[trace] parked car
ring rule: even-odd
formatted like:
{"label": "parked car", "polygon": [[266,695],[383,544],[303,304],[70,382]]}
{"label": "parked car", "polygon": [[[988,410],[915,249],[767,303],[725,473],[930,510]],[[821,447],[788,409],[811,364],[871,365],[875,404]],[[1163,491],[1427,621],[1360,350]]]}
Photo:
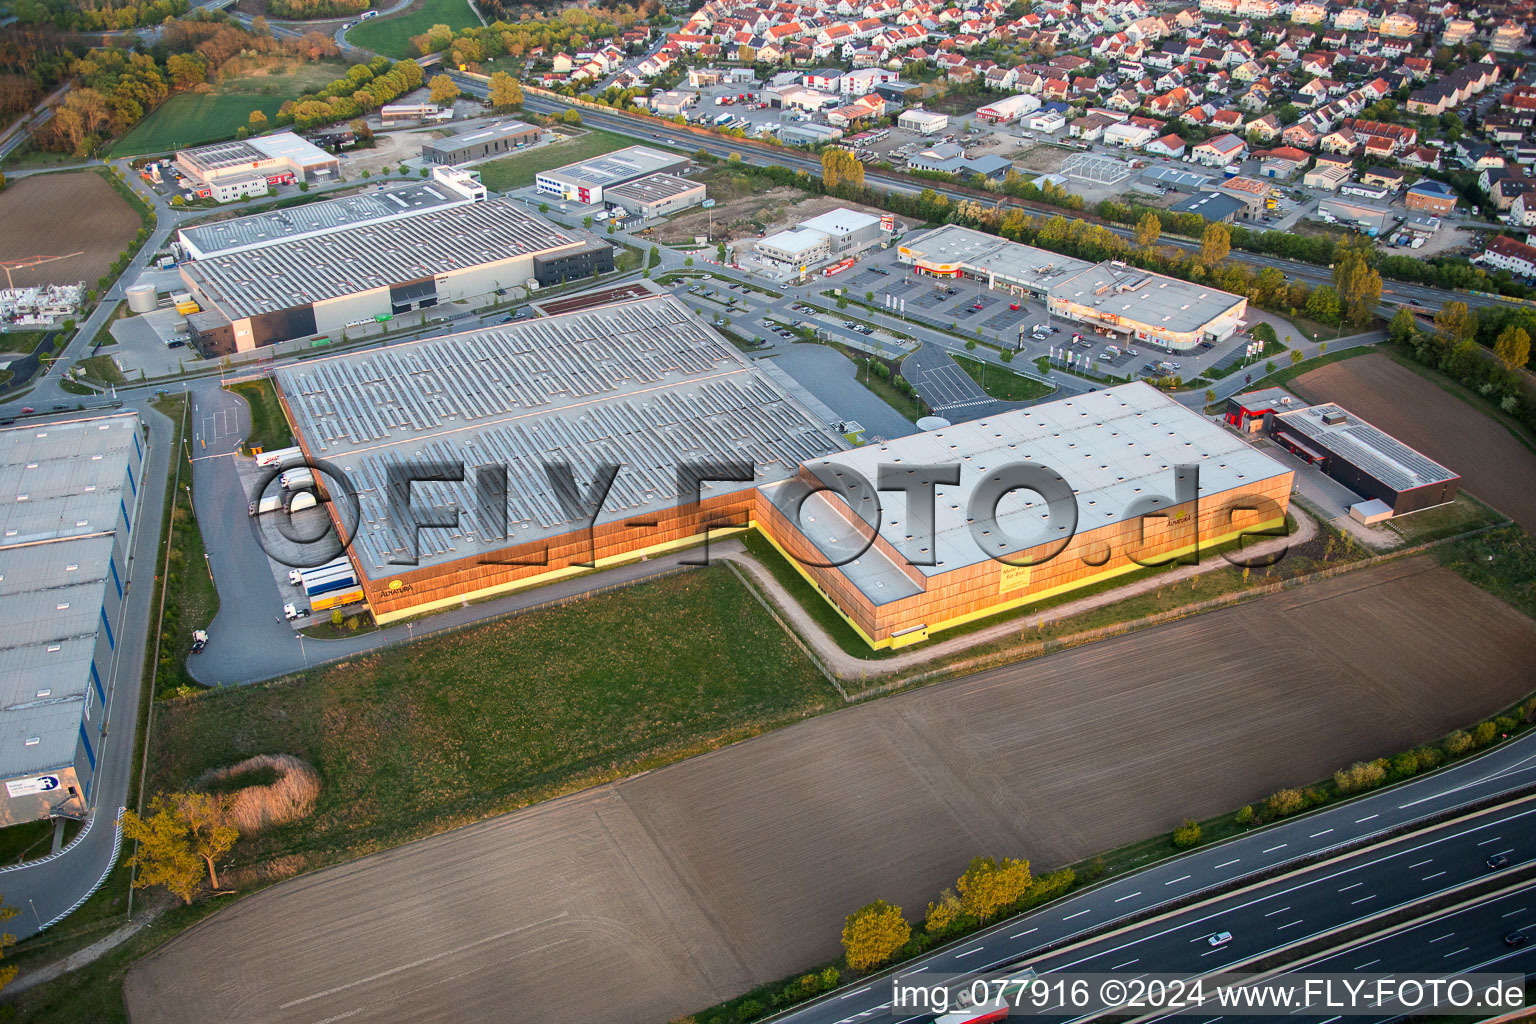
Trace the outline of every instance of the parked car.
{"label": "parked car", "polygon": [[201,629],[193,631],[193,638],[191,648],[191,653],[199,653],[206,647],[208,640],[208,635],[206,631]]}

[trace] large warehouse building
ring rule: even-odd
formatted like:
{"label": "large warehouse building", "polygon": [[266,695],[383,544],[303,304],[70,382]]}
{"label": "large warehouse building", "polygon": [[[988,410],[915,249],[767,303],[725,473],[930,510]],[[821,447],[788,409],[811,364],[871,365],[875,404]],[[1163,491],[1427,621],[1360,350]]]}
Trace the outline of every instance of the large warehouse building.
{"label": "large warehouse building", "polygon": [[232,186],[236,183],[259,178],[267,183],[278,184],[332,180],[340,174],[338,158],[290,131],[239,141],[220,143],[178,151],[174,165],[193,183],[205,189],[218,185]]}
{"label": "large warehouse building", "polygon": [[[762,486],[757,518],[767,536],[873,648],[897,647],[925,640],[931,633],[1088,585],[1163,560],[1284,523],[1294,474],[1227,431],[1140,381],[808,461],[793,480]],[[923,530],[901,490],[869,490],[880,478],[880,466],[959,467],[959,484],[935,487],[933,532]],[[1075,500],[1075,520],[1047,508],[1047,497],[1027,490],[1008,490],[1010,469],[1028,462],[1059,473],[1062,497]]]}
{"label": "large warehouse building", "polygon": [[132,531],[137,521],[144,446],[138,414],[130,413],[0,429],[0,486],[8,498],[0,507],[0,622],[4,622],[6,641],[0,648],[0,778],[6,787],[0,805],[0,826],[58,816],[81,817],[90,806],[102,737]]}
{"label": "large warehouse building", "polygon": [[479,127],[423,144],[421,151],[422,161],[428,165],[457,165],[507,154],[538,142],[541,136],[540,128],[517,121],[510,121],[488,126]]}
{"label": "large warehouse building", "polygon": [[345,207],[341,200],[188,230],[183,237],[187,248],[205,256],[181,267],[182,280],[203,309],[187,318],[192,339],[204,356],[217,356],[323,333],[338,332],[359,321],[392,316],[444,302],[476,298],[533,280],[542,286],[613,269],[613,248],[590,234],[561,230],[510,199],[472,201],[452,192],[443,182],[454,174],[439,167],[434,183],[403,185]]}
{"label": "large warehouse building", "polygon": [[1247,298],[1204,285],[1167,277],[1111,261],[1096,264],[1003,239],[964,227],[947,225],[902,242],[898,258],[918,272],[942,278],[968,277],[987,282],[988,287],[1043,301],[1051,314],[1089,325],[1104,334],[1148,342],[1178,351],[1190,351],[1205,341],[1221,341],[1239,330],[1247,307]]}
{"label": "large warehouse building", "polygon": [[538,192],[563,200],[587,205],[604,203],[606,190],[658,173],[675,173],[686,169],[691,162],[686,157],[662,152],[645,146],[632,146],[599,157],[538,173],[536,177],[536,188]]}
{"label": "large warehouse building", "polygon": [[[383,622],[576,573],[582,563],[611,564],[695,542],[707,524],[744,525],[753,519],[757,484],[788,478],[805,462],[843,450],[844,440],[669,295],[282,367],[274,375],[280,399],[306,453],[342,467],[359,495],[360,522],[348,524],[336,504],[328,505],[343,536],[352,535],[350,552],[374,615]],[[392,516],[386,497],[388,467],[408,462],[461,462],[505,468],[504,480],[471,468],[462,483],[418,483],[410,492],[422,517],[456,509],[457,526],[419,531],[419,554],[412,554],[413,529]],[[581,494],[586,495],[603,464],[622,466],[589,536],[587,514],[563,504],[548,472],[553,463],[569,464]],[[678,473],[689,465],[743,461],[754,466],[753,479],[705,485],[700,504],[689,508]],[[489,505],[481,495],[504,495]]]}
{"label": "large warehouse building", "polygon": [[1336,404],[1307,405],[1280,388],[1269,388],[1232,396],[1227,402],[1225,420],[1248,433],[1262,428],[1293,455],[1314,466],[1368,500],[1382,503],[1378,513],[1367,513],[1373,520],[1409,513],[1449,502],[1458,495],[1461,477]]}

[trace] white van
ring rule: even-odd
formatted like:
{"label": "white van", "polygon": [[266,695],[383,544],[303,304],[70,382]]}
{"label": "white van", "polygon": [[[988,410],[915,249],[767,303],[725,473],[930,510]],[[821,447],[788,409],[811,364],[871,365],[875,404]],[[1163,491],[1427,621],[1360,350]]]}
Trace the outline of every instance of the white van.
{"label": "white van", "polygon": [[369,10],[361,14],[359,20],[368,20],[379,16],[380,11],[374,10]]}

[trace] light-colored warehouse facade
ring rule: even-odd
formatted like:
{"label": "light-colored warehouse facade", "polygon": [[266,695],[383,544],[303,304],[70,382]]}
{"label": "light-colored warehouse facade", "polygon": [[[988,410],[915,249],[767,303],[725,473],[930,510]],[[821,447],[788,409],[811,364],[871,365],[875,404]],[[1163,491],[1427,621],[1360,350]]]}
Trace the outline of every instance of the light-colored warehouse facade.
{"label": "light-colored warehouse facade", "polygon": [[[204,310],[188,317],[194,343],[208,357],[246,351],[287,340],[342,330],[356,322],[432,307],[442,302],[476,298],[532,281],[544,286],[613,269],[612,247],[590,235],[561,230],[510,199],[433,204],[386,219],[255,240],[260,244],[232,248],[182,266],[181,278]],[[235,237],[249,236],[235,221]]]}
{"label": "light-colored warehouse facade", "polygon": [[[808,461],[795,479],[761,487],[757,518],[764,532],[866,642],[878,649],[925,641],[933,633],[1266,529],[1284,526],[1293,473],[1236,437],[1145,384],[1137,382]],[[903,466],[910,475],[926,467],[958,467],[959,484],[935,486],[933,530],[918,527],[904,487]],[[1002,490],[1018,467],[1029,462],[1060,474],[1062,493],[1075,503],[1075,521],[1050,511],[1045,497],[1028,490]],[[895,479],[877,492],[882,466],[893,468]]]}
{"label": "light-colored warehouse facade", "polygon": [[604,192],[604,202],[610,207],[622,208],[626,214],[647,219],[662,216],[699,205],[706,199],[706,187],[704,183],[664,173],[658,173],[609,188]]}
{"label": "light-colored warehouse facade", "polygon": [[803,270],[830,261],[857,255],[884,242],[889,235],[882,226],[881,217],[845,208],[838,208],[807,220],[793,227],[759,239],[754,246],[754,252],[760,257]]}
{"label": "light-colored warehouse facade", "polygon": [[538,173],[535,182],[537,192],[563,200],[587,205],[604,203],[606,189],[659,173],[678,173],[690,165],[688,158],[642,146],[632,146],[599,157]]}
{"label": "light-colored warehouse facade", "polygon": [[175,159],[176,167],[195,184],[209,189],[217,182],[245,180],[257,175],[271,184],[332,180],[340,174],[338,158],[290,131],[239,141],[220,143],[179,151]]}
{"label": "light-colored warehouse facade", "polygon": [[898,259],[924,274],[945,278],[967,276],[987,282],[988,287],[1044,301],[1052,314],[1083,323],[1103,333],[1157,344],[1173,350],[1188,351],[1205,341],[1221,341],[1239,330],[1246,310],[1247,298],[1203,285],[1171,278],[1112,261],[1095,264],[949,224],[901,243]]}
{"label": "light-colored warehouse facade", "polygon": [[[327,505],[343,536],[375,617],[384,622],[580,572],[583,563],[608,565],[698,542],[708,524],[744,527],[755,518],[757,484],[788,478],[804,461],[838,452],[847,444],[674,298],[660,296],[280,368],[274,378],[286,413],[307,455],[340,465],[359,494],[360,521],[348,524],[335,502]],[[417,483],[410,492],[418,509],[457,509],[457,526],[422,530],[413,553],[410,526],[397,520],[385,499],[388,467],[412,460],[499,467],[503,478],[471,468],[460,483]],[[569,464],[579,493],[586,495],[604,463],[621,467],[589,535],[590,512],[574,511],[548,475],[553,463]],[[749,462],[751,479],[707,484],[693,506],[677,474],[687,464]]]}
{"label": "light-colored warehouse facade", "polygon": [[129,544],[137,521],[145,446],[138,414],[129,413],[0,429],[0,517],[0,618],[6,633],[0,656],[0,826],[56,816],[81,817],[90,807],[102,737],[127,571]]}

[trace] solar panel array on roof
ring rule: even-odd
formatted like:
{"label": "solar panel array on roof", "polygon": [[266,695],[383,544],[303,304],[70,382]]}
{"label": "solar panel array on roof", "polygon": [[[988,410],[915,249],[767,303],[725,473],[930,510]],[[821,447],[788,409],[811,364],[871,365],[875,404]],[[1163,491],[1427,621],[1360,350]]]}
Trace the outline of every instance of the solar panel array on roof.
{"label": "solar panel array on roof", "polygon": [[[545,468],[553,463],[569,463],[584,493],[602,463],[623,465],[598,521],[605,523],[678,504],[677,469],[689,462],[746,460],[755,464],[758,482],[788,477],[803,461],[842,449],[843,442],[673,299],[663,296],[290,367],[277,371],[277,380],[310,451],[343,467],[359,493],[361,517],[355,548],[365,572],[375,577],[391,571],[390,560],[405,555],[409,534],[390,515],[386,483],[390,466],[407,460],[437,464],[507,466],[509,538],[497,538],[493,521],[475,506],[474,482],[417,484],[412,493],[418,506],[459,510],[458,527],[420,532],[422,564],[435,564],[558,535],[582,527],[560,504]],[[751,486],[728,483],[721,494]]]}
{"label": "solar panel array on roof", "polygon": [[1456,479],[1458,475],[1337,405],[1330,403],[1283,413],[1279,417],[1282,424],[1342,458],[1394,490],[1401,491]]}
{"label": "solar panel array on roof", "polygon": [[418,215],[221,255],[191,264],[185,271],[231,319],[295,307],[457,271],[522,255],[544,254],[582,245],[580,239],[531,214],[511,200],[495,200],[447,207]]}

